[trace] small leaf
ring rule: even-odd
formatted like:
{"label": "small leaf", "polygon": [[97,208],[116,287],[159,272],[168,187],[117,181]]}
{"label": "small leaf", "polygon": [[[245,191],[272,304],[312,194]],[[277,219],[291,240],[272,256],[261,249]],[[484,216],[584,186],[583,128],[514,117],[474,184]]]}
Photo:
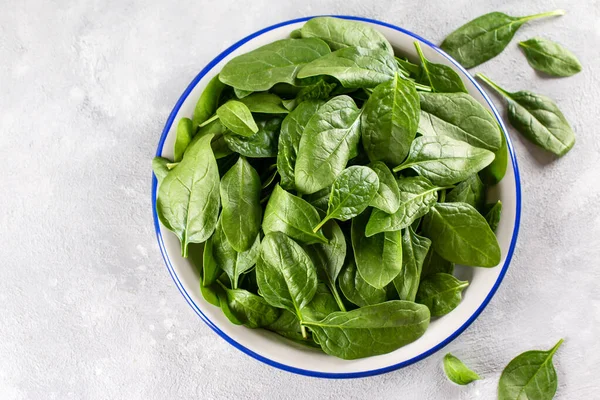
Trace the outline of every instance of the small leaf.
{"label": "small leaf", "polygon": [[264,92],[254,93],[240,99],[239,101],[246,105],[252,113],[275,114],[287,114],[289,111],[283,106],[281,98],[275,94]]}
{"label": "small leaf", "polygon": [[402,268],[400,273],[393,281],[395,287],[398,293],[400,300],[415,301],[416,296],[421,278],[421,273],[424,261],[431,245],[431,240],[416,234],[410,226],[404,230],[402,238]]}
{"label": "small leaf", "polygon": [[195,107],[192,120],[195,125],[197,126],[205,122],[214,115],[218,107],[219,101],[223,90],[226,86],[221,82],[218,75],[215,75],[208,83],[201,95]]}
{"label": "small leaf", "polygon": [[276,321],[280,314],[280,310],[270,305],[261,297],[242,289],[231,289],[225,288],[229,310],[241,323],[250,328],[258,328],[266,326]]}
{"label": "small leaf", "polygon": [[427,84],[436,92],[441,93],[446,93],[461,92],[468,93],[459,75],[449,66],[430,62],[424,55],[419,42],[415,41],[414,44],[421,61],[422,69],[422,76],[420,82]]}
{"label": "small leaf", "polygon": [[258,127],[255,122],[250,111],[246,105],[239,101],[231,100],[226,103],[217,109],[217,116],[226,128],[239,135],[246,136],[251,136],[258,132]]}
{"label": "small leaf", "polygon": [[346,264],[340,275],[339,284],[340,288],[346,299],[347,299],[352,303],[360,307],[382,303],[386,301],[386,288],[375,288],[367,283],[358,272],[354,261],[351,257]]}
{"label": "small leaf", "polygon": [[468,281],[460,281],[451,275],[443,273],[438,273],[428,277],[422,281],[417,292],[415,301],[420,304],[426,305],[429,309],[432,317],[445,315],[457,307],[462,299],[461,291],[468,286]]}
{"label": "small leaf", "polygon": [[546,39],[537,37],[519,43],[520,47],[522,48],[531,67],[538,70],[554,76],[565,77],[571,76],[581,71],[582,67],[576,56],[569,50],[557,43]]}
{"label": "small leaf", "polygon": [[169,172],[168,164],[172,162],[170,160],[162,157],[154,157],[152,161],[152,168],[155,176],[156,176],[158,184],[160,185]]}
{"label": "small leaf", "polygon": [[185,117],[180,119],[177,128],[175,143],[174,148],[174,162],[180,162],[183,158],[184,153],[191,141],[195,133],[196,128],[193,123],[191,119]]}
{"label": "small leaf", "polygon": [[499,199],[489,210],[486,214],[485,218],[489,225],[492,231],[496,232],[500,221],[502,209],[502,203]]}
{"label": "small leaf", "polygon": [[282,120],[279,116],[266,119],[262,119],[258,121],[258,132],[248,137],[229,133],[224,136],[224,139],[230,149],[244,156],[251,158],[269,158],[277,156],[278,148],[278,137]]}
{"label": "small leaf", "polygon": [[466,385],[476,380],[481,379],[478,374],[473,371],[466,366],[463,362],[456,357],[449,353],[444,356],[443,362],[444,370],[448,379],[455,383],[459,385]]}
{"label": "small leaf", "polygon": [[377,175],[379,179],[379,188],[375,196],[371,201],[369,205],[387,213],[395,213],[400,206],[400,194],[397,182],[391,170],[381,161],[370,163],[369,166]]}

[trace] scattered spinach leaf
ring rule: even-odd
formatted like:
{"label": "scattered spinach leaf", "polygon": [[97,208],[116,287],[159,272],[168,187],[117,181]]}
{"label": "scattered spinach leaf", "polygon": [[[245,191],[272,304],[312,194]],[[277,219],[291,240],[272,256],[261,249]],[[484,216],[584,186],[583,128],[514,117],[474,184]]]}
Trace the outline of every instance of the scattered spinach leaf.
{"label": "scattered spinach leaf", "polygon": [[518,44],[523,50],[530,66],[535,69],[546,73],[553,76],[564,77],[571,76],[581,71],[582,67],[576,56],[569,50],[557,43],[543,38],[537,37],[521,42]]}
{"label": "scattered spinach leaf", "polygon": [[444,370],[448,379],[455,383],[459,385],[466,385],[476,380],[481,379],[478,374],[469,368],[459,359],[453,355],[449,353],[447,353],[444,358],[443,361]]}

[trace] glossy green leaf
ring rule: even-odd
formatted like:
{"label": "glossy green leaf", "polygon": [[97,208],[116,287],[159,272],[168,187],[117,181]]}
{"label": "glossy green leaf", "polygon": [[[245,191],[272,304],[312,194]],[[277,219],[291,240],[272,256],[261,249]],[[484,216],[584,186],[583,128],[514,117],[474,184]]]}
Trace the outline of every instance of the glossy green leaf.
{"label": "glossy green leaf", "polygon": [[500,221],[502,210],[502,203],[499,199],[487,212],[485,215],[485,218],[493,232],[496,232]]}
{"label": "glossy green leaf", "polygon": [[222,124],[228,129],[236,134],[244,136],[251,136],[258,132],[258,127],[252,116],[252,115],[248,107],[240,101],[231,100],[226,103],[217,109],[217,115]]}
{"label": "glossy green leaf", "polygon": [[416,302],[424,305],[428,307],[432,317],[441,316],[445,315],[457,307],[462,299],[462,292],[468,285],[468,281],[461,281],[449,274],[441,273],[437,273],[426,278],[421,282],[416,295]]}
{"label": "glossy green leaf", "polygon": [[305,78],[324,75],[335,77],[345,88],[355,88],[374,87],[392,78],[397,70],[397,66],[394,57],[388,51],[379,49],[368,49],[360,47],[346,47],[325,55],[303,66],[298,73],[298,78]]}
{"label": "glossy green leaf", "polygon": [[216,112],[223,89],[226,87],[220,80],[219,75],[215,75],[208,83],[201,95],[195,107],[192,118],[193,122],[196,126],[203,123],[213,116]]}
{"label": "glossy green leaf", "polygon": [[501,53],[511,40],[518,29],[526,22],[535,19],[565,14],[561,9],[556,11],[522,17],[512,17],[500,12],[492,12],[479,17],[465,24],[450,34],[443,42],[440,47],[466,68],[471,68],[480,64],[492,58]]}
{"label": "glossy green leaf", "polygon": [[479,375],[465,365],[461,360],[449,353],[447,353],[444,358],[443,361],[444,370],[448,379],[455,383],[459,385],[466,385],[476,380],[482,379],[479,376]]}
{"label": "glossy green leaf", "polygon": [[[218,265],[217,261],[214,256],[214,248],[213,243],[215,235],[213,235],[205,242],[203,246],[202,259],[202,273],[201,286],[207,287],[215,283],[217,279],[222,272]],[[199,263],[195,264],[198,265]]]}
{"label": "glossy green leaf", "polygon": [[261,297],[243,289],[224,289],[226,292],[229,309],[241,323],[250,328],[258,328],[266,326],[276,321],[280,314],[280,310],[270,305]]}
{"label": "glossy green leaf", "polygon": [[362,144],[371,161],[383,161],[392,165],[397,165],[401,163],[408,153],[412,141],[415,137],[419,123],[419,98],[413,82],[399,78],[398,74],[394,74],[392,79],[387,80],[376,87],[365,105],[361,120]]}
{"label": "glossy green leaf", "polygon": [[344,169],[352,153],[356,153],[356,148],[360,139],[360,111],[349,96],[342,95],[333,98],[319,108],[315,115],[311,118],[306,127],[300,141],[295,168],[295,176],[296,188],[301,192],[307,194],[313,193],[331,185],[336,178]]}
{"label": "glossy green leaf", "polygon": [[431,87],[435,92],[442,93],[448,93],[461,92],[468,93],[459,75],[452,67],[443,64],[431,63],[425,56],[418,41],[415,41],[414,44],[421,61],[422,73],[420,81]]}
{"label": "glossy green leaf", "polygon": [[291,237],[305,244],[322,243],[327,243],[327,240],[321,231],[314,233],[312,228],[317,225],[320,219],[316,210],[308,203],[304,200],[287,192],[278,185],[276,185],[267,204],[264,215],[262,229],[265,234],[278,231],[282,232]]}
{"label": "glossy green leaf", "polygon": [[402,268],[400,273],[393,281],[395,287],[399,295],[400,300],[415,301],[416,296],[419,286],[421,276],[422,266],[431,245],[431,240],[416,234],[410,226],[404,230],[402,237]]}
{"label": "glossy green leaf", "polygon": [[394,173],[410,167],[420,175],[427,178],[434,184],[442,186],[451,185],[464,180],[471,175],[480,171],[492,162],[495,155],[490,151],[472,146],[466,143],[443,136],[422,136],[417,138],[412,142],[410,152],[404,163],[394,169]]}
{"label": "glossy green leaf", "polygon": [[219,300],[219,304],[223,313],[232,324],[237,325],[241,325],[244,323],[238,319],[236,315],[229,306],[229,300],[226,292],[223,287],[219,287],[216,292]]}
{"label": "glossy green leaf", "polygon": [[152,168],[155,176],[156,176],[158,184],[160,185],[169,172],[168,164],[172,162],[170,160],[162,157],[154,157],[152,161]]}
{"label": "glossy green leaf", "polygon": [[369,205],[387,213],[393,213],[397,211],[400,206],[400,194],[397,182],[391,170],[381,160],[368,165],[377,175],[379,179],[379,188],[375,196],[371,201]]}
{"label": "glossy green leaf", "polygon": [[287,114],[289,111],[283,106],[282,99],[275,94],[264,92],[254,93],[240,99],[239,101],[246,105],[252,113],[275,114]]}
{"label": "glossy green leaf", "polygon": [[498,183],[502,180],[505,175],[507,169],[509,156],[508,151],[508,146],[505,138],[502,134],[502,144],[499,150],[495,151],[495,157],[493,162],[480,172],[480,176],[483,181],[488,185],[494,185]]}
{"label": "glossy green leaf", "polygon": [[423,262],[423,265],[421,273],[421,279],[428,277],[437,273],[444,273],[452,275],[454,271],[454,264],[451,262],[443,259],[431,246]]}
{"label": "glossy green leaf", "polygon": [[319,282],[313,298],[305,307],[301,309],[301,314],[304,320],[309,321],[319,321],[323,319],[333,312],[340,311],[335,298],[325,283]]}
{"label": "glossy green leaf", "polygon": [[556,392],[558,384],[558,380],[552,359],[554,355],[564,340],[562,338],[553,348],[547,351],[541,351],[535,350],[524,352],[516,357],[505,367],[500,378],[498,389],[498,400],[519,400],[523,399],[532,400],[551,400],[554,396]]}
{"label": "glossy green leaf", "polygon": [[529,140],[540,147],[559,156],[566,154],[573,146],[575,142],[575,135],[567,120],[557,106],[550,98],[527,91],[511,92],[506,91],[482,74],[476,74],[476,76],[486,82],[500,94],[508,100],[508,117],[511,125]]}
{"label": "glossy green leaf", "polygon": [[446,198],[446,202],[461,202],[469,204],[478,210],[482,210],[486,199],[485,187],[481,180],[477,174],[473,174],[447,193]]}
{"label": "glossy green leaf", "polygon": [[159,218],[162,224],[174,233],[181,240],[182,255],[187,258],[187,247],[189,243],[202,243],[213,234],[216,226],[220,203],[219,190],[219,177],[217,165],[210,145],[213,135],[210,134],[202,137],[188,148],[186,156],[164,179],[159,187],[156,205]]}
{"label": "glossy green leaf", "polygon": [[479,102],[469,95],[464,93],[430,93],[420,92],[421,117],[419,124],[419,133],[428,136],[447,136],[454,139],[466,142],[473,146],[496,152],[502,145],[502,133],[499,128],[498,123],[491,113],[486,109]]}
{"label": "glossy green leaf", "polygon": [[317,338],[325,353],[345,359],[354,359],[388,353],[416,340],[423,335],[429,324],[430,316],[427,308],[421,305],[404,301],[389,301],[384,303],[364,307],[348,312],[334,312],[319,322],[307,322],[306,324]]}
{"label": "glossy green leaf", "polygon": [[321,40],[316,38],[309,38],[305,39],[285,39],[276,41],[234,58],[225,65],[219,75],[221,82],[236,88],[251,91],[264,91],[268,90],[277,83],[283,83],[294,84],[298,71],[304,65],[330,52],[329,46]]}
{"label": "glossy green leaf", "polygon": [[401,231],[379,233],[370,237],[365,237],[365,229],[370,216],[370,210],[367,210],[352,220],[351,235],[351,239],[356,263],[358,271],[364,280],[372,286],[379,288],[383,288],[388,284],[400,273],[402,266],[402,256]]}
{"label": "glossy green leaf", "polygon": [[222,205],[221,224],[224,233],[232,247],[238,252],[246,251],[252,246],[259,232],[262,218],[262,208],[260,204],[261,184],[260,178],[257,172],[243,157],[239,157],[237,163],[222,177],[220,188],[221,201]]}
{"label": "glossy green leaf", "polygon": [[386,301],[386,288],[376,288],[368,284],[359,274],[354,261],[351,257],[346,264],[340,275],[339,282],[340,288],[346,299],[352,303],[360,307],[382,303]]}
{"label": "glossy green leaf", "polygon": [[231,150],[236,152],[244,156],[252,158],[268,158],[277,156],[278,147],[278,138],[282,119],[278,117],[271,118],[257,121],[259,130],[258,132],[249,137],[233,134],[228,134],[223,137],[225,141]]}
{"label": "glossy green leaf", "polygon": [[177,127],[175,143],[174,148],[174,162],[180,162],[183,158],[184,153],[191,141],[195,133],[196,129],[191,119],[185,117],[180,119]]}
{"label": "glossy green leaf", "polygon": [[476,209],[465,203],[439,203],[432,207],[429,213],[423,218],[422,229],[424,234],[432,240],[432,245],[435,251],[446,260],[459,264],[481,267],[493,267],[499,264],[501,257],[501,251],[496,238],[484,217],[479,214]]}
{"label": "glossy green leaf", "polygon": [[280,314],[279,318],[272,323],[265,327],[265,329],[275,332],[280,335],[294,341],[304,341],[304,339],[301,330],[300,322],[296,314],[283,309]]}
{"label": "glossy green leaf", "polygon": [[532,68],[546,73],[553,76],[566,77],[571,76],[581,71],[582,67],[576,56],[569,50],[557,43],[543,38],[536,37],[534,38],[520,42],[519,45],[523,50],[526,56],[528,62]]}

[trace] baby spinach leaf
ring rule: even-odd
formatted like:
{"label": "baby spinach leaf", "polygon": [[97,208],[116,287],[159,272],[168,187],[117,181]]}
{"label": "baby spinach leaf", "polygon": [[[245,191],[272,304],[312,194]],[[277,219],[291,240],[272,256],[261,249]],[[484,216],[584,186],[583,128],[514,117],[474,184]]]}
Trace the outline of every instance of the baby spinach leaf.
{"label": "baby spinach leaf", "polygon": [[279,318],[269,325],[265,326],[265,329],[275,332],[280,335],[294,341],[304,341],[301,331],[300,321],[299,320],[295,313],[290,312],[282,308]]}
{"label": "baby spinach leaf", "polygon": [[256,264],[260,249],[260,238],[258,235],[253,238],[253,244],[249,249],[243,252],[236,252],[227,239],[223,231],[223,223],[222,218],[220,218],[215,233],[212,238],[213,246],[213,255],[217,266],[225,272],[230,279],[232,288],[238,288],[238,282],[241,274],[248,271]]}
{"label": "baby spinach leaf", "polygon": [[444,358],[443,361],[444,370],[448,379],[455,383],[459,385],[466,385],[476,380],[482,379],[479,376],[479,375],[465,365],[461,360],[449,353],[447,353]]}
{"label": "baby spinach leaf", "polygon": [[305,39],[285,39],[276,41],[249,52],[236,57],[228,62],[221,71],[219,77],[222,82],[235,88],[251,91],[264,91],[268,90],[277,83],[283,83],[294,84],[299,69],[304,65],[330,52],[329,46],[321,40],[316,38],[309,38]]}
{"label": "baby spinach leaf", "polygon": [[275,94],[263,92],[258,93],[254,93],[240,99],[239,101],[247,106],[252,113],[275,114],[286,114],[289,112],[283,105],[281,98]]}
{"label": "baby spinach leaf", "polygon": [[352,220],[351,233],[351,239],[356,263],[358,271],[364,280],[372,286],[379,288],[383,288],[388,284],[400,273],[402,266],[402,258],[401,231],[379,233],[370,237],[365,237],[365,228],[371,214],[369,209],[364,212]]}
{"label": "baby spinach leaf", "polygon": [[318,223],[320,218],[316,210],[308,203],[304,200],[287,192],[278,185],[276,185],[270,197],[265,210],[262,228],[265,234],[278,231],[282,232],[294,239],[307,244],[320,243],[328,243],[322,232],[313,233],[313,227]]}
{"label": "baby spinach leaf", "polygon": [[403,58],[395,57],[397,64],[399,68],[399,73],[409,77],[415,78],[421,74],[421,66],[414,64]]}
{"label": "baby spinach leaf", "polygon": [[162,224],[174,233],[181,240],[182,256],[187,258],[187,248],[189,243],[202,243],[213,234],[216,226],[220,203],[219,190],[219,177],[217,165],[210,145],[213,135],[210,134],[202,137],[189,147],[183,160],[172,170],[168,173],[159,187],[156,205],[158,216]]}
{"label": "baby spinach leaf", "polygon": [[191,141],[195,133],[196,129],[191,119],[185,117],[180,119],[177,128],[175,143],[174,148],[174,162],[180,162],[183,158],[184,153]]}
{"label": "baby spinach leaf", "polygon": [[208,286],[203,286],[202,282],[200,282],[200,291],[203,298],[210,304],[217,307],[220,307],[220,301],[218,291],[219,290],[215,288],[215,284]]}
{"label": "baby spinach leaf", "polygon": [[382,161],[394,165],[399,165],[408,153],[410,145],[416,134],[419,123],[419,98],[414,85],[411,81],[400,78],[398,74],[394,74],[392,79],[387,80],[377,86],[365,104],[361,122],[362,144],[371,161]]}
{"label": "baby spinach leaf", "polygon": [[519,43],[524,52],[528,62],[532,68],[554,76],[565,77],[571,76],[581,71],[582,67],[576,56],[569,50],[557,43],[543,38],[536,37]]}
{"label": "baby spinach leaf", "polygon": [[475,19],[462,26],[450,34],[443,42],[440,47],[466,68],[472,68],[492,58],[501,53],[511,40],[516,32],[525,22],[540,18],[561,15],[565,12],[561,10],[560,10],[522,17],[512,17],[500,12],[494,12],[486,14]]}
{"label": "baby spinach leaf", "polygon": [[558,381],[552,358],[564,340],[562,338],[553,348],[548,351],[538,351],[536,350],[524,352],[513,359],[505,368],[500,378],[498,389],[498,400],[516,400],[520,399],[537,400],[550,400],[554,397],[558,385]]}
{"label": "baby spinach leaf", "polygon": [[364,307],[347,312],[334,312],[319,322],[305,322],[317,338],[324,352],[348,360],[377,355],[387,353],[414,341],[423,335],[429,324],[430,317],[428,309],[424,306],[406,301],[390,301],[383,303]]}
{"label": "baby spinach leaf", "polygon": [[379,179],[379,188],[375,196],[371,201],[369,205],[373,207],[381,210],[387,213],[393,213],[397,211],[400,206],[400,195],[398,185],[393,174],[386,164],[380,161],[369,164],[369,166],[377,175]]}
{"label": "baby spinach leaf", "polygon": [[310,303],[308,303],[305,307],[300,310],[304,320],[310,321],[320,321],[328,315],[334,312],[340,311],[338,306],[336,300],[328,288],[323,282],[319,282],[314,296]]}
{"label": "baby spinach leaf", "polygon": [[496,266],[501,261],[501,251],[495,236],[484,217],[479,214],[476,209],[465,203],[439,203],[432,207],[429,213],[423,218],[422,229],[424,234],[431,239],[434,250],[445,259],[452,262],[469,266],[490,267]]}
{"label": "baby spinach leaf", "polygon": [[430,247],[428,252],[423,262],[423,265],[421,273],[421,280],[426,278],[437,273],[444,273],[452,275],[454,270],[454,264],[444,259],[432,249],[434,247]]}
{"label": "baby spinach leaf", "polygon": [[221,222],[223,231],[232,247],[238,252],[246,251],[252,246],[260,230],[262,215],[262,208],[260,204],[261,183],[259,175],[253,167],[248,163],[244,157],[239,157],[237,163],[222,177],[220,189],[222,207]]}
{"label": "baby spinach leaf", "polygon": [[499,224],[502,210],[502,203],[499,199],[486,213],[485,218],[493,232],[496,232]]}
{"label": "baby spinach leaf", "polygon": [[328,244],[318,243],[303,247],[310,257],[317,269],[318,275],[320,279],[326,282],[338,305],[339,309],[345,311],[343,303],[339,296],[336,286],[336,281],[345,260],[347,248],[346,241],[343,233],[338,224],[334,221],[330,221],[323,226],[322,230],[328,241]]}
{"label": "baby spinach leaf", "polygon": [[502,133],[499,128],[496,120],[489,111],[482,106],[479,102],[469,95],[464,93],[427,93],[419,92],[421,111],[421,116],[419,124],[419,133],[428,136],[447,136],[454,139],[466,142],[473,146],[496,152],[502,145]]}
{"label": "baby spinach leaf", "polygon": [[280,310],[270,305],[261,297],[243,289],[232,289],[224,288],[226,293],[229,310],[242,324],[250,328],[258,328],[266,326],[276,321],[280,314]]}
{"label": "baby spinach leaf", "polygon": [[485,187],[481,180],[477,174],[473,174],[450,191],[447,193],[446,202],[461,202],[469,204],[478,210],[482,210],[485,203]]}
{"label": "baby spinach leaf", "polygon": [[506,138],[502,134],[502,144],[499,150],[495,151],[495,157],[493,162],[480,172],[480,176],[484,183],[490,185],[494,185],[500,182],[503,178],[506,172],[508,164],[508,148]]}
{"label": "baby spinach leaf", "polygon": [[395,287],[399,295],[400,300],[415,301],[416,296],[420,281],[423,263],[431,245],[431,241],[427,238],[417,235],[410,226],[404,230],[402,238],[402,268],[400,273],[393,281]]}
{"label": "baby spinach leaf", "polygon": [[[217,279],[222,272],[222,270],[220,269],[214,256],[214,248],[213,244],[214,238],[214,234],[204,243],[203,248],[202,259],[202,263],[193,262],[197,265],[202,265],[202,271],[201,286],[207,287],[215,283]],[[193,256],[190,257],[193,259]]]}
{"label": "baby spinach leaf", "polygon": [[298,244],[281,232],[273,232],[266,235],[261,245],[260,254],[256,269],[257,280],[260,292],[264,299],[273,306],[285,309],[296,314],[302,320],[301,309],[307,306],[313,298],[317,290],[317,274],[316,269],[310,258]]}
{"label": "baby spinach leaf", "polygon": [[473,174],[478,172],[491,163],[495,155],[490,151],[472,146],[466,143],[443,136],[422,136],[417,138],[412,142],[408,157],[400,166],[394,168],[394,173],[410,167],[419,174],[427,178],[434,184],[442,186],[451,185],[464,180]]}
{"label": "baby spinach leaf", "polygon": [[251,136],[258,132],[258,127],[255,122],[250,111],[246,105],[239,101],[231,100],[226,103],[217,109],[217,115],[222,124],[228,129],[239,135],[246,136]]}
{"label": "baby spinach leaf", "polygon": [[393,55],[393,48],[386,38],[378,31],[363,23],[348,20],[339,18],[327,17],[318,17],[307,21],[297,33],[303,38],[314,37],[324,40],[329,45],[332,50],[337,50],[348,47],[360,47],[370,49],[382,49]]}
{"label": "baby spinach leaf", "polygon": [[219,304],[223,313],[233,325],[241,325],[244,323],[238,319],[229,306],[229,302],[226,291],[223,287],[218,287],[216,291],[219,300]]}
{"label": "baby spinach leaf", "polygon": [[434,185],[427,179],[423,177],[418,176],[414,177],[403,177],[397,180],[397,184],[399,189],[399,207],[397,211],[390,215],[384,211],[376,209],[373,211],[366,227],[366,236],[370,237],[378,233],[383,232],[398,231],[409,226],[417,219],[425,215],[437,200],[437,192],[445,188]]}
{"label": "baby spinach leaf", "polygon": [[350,256],[345,266],[340,275],[339,284],[341,290],[345,297],[352,303],[360,307],[382,303],[386,301],[386,288],[376,288],[368,284],[359,274],[354,261]]}
{"label": "baby spinach leaf", "polygon": [[288,100],[284,100],[283,104],[287,108],[291,110],[295,109],[295,107],[305,101],[312,100],[325,100],[329,99],[332,92],[336,87],[337,83],[328,83],[324,78],[318,78],[315,82],[302,87],[297,94],[296,98]]}
{"label": "baby spinach leaf", "polygon": [[330,219],[337,219],[342,221],[346,221],[354,217],[364,211],[377,193],[379,186],[379,180],[377,175],[371,168],[364,166],[351,166],[342,171],[333,183],[328,205],[327,213],[323,220],[312,230],[316,232]]}
{"label": "baby spinach leaf", "polygon": [[441,273],[437,273],[426,278],[421,282],[416,295],[416,302],[424,305],[428,307],[432,317],[445,315],[458,306],[462,298],[461,292],[468,286],[468,281],[461,281],[449,274]]}
{"label": "baby spinach leaf", "polygon": [[575,142],[575,135],[567,120],[557,106],[550,98],[527,91],[507,92],[484,75],[479,73],[475,75],[488,84],[508,100],[508,117],[511,125],[533,143],[548,151],[560,157],[567,153],[573,146]]}
{"label": "baby spinach leaf", "polygon": [[295,177],[294,172],[300,141],[304,131],[310,119],[325,102],[317,100],[309,100],[301,103],[291,112],[286,116],[281,125],[281,129],[279,139],[277,159],[277,168],[281,178],[281,185],[284,189],[291,190],[295,190]]}
{"label": "baby spinach leaf", "polygon": [[345,88],[355,88],[374,87],[392,78],[397,70],[397,66],[394,57],[387,50],[377,49],[368,49],[360,47],[346,47],[325,55],[303,66],[298,73],[298,78],[304,78],[323,75],[331,76],[337,79]]}
{"label": "baby spinach leaf", "polygon": [[360,133],[359,129],[361,112],[349,96],[342,95],[333,98],[320,107],[308,123],[300,140],[295,169],[295,177],[296,187],[301,193],[308,194],[316,192],[332,184],[335,179],[344,169],[352,154],[356,152],[356,148],[360,139]]}
{"label": "baby spinach leaf", "polygon": [[226,86],[221,82],[218,75],[217,75],[211,79],[202,93],[194,109],[192,120],[195,126],[202,124],[212,116],[214,115],[218,107],[219,101],[223,90]]}
{"label": "baby spinach leaf", "polygon": [[161,157],[155,157],[152,161],[152,168],[155,176],[156,176],[158,184],[160,185],[169,172],[170,170],[167,165],[171,163],[171,160]]}
{"label": "baby spinach leaf", "polygon": [[425,57],[418,41],[415,41],[414,44],[420,59],[422,68],[421,82],[422,82],[430,86],[435,92],[446,93],[461,92],[468,93],[459,75],[451,67],[441,64],[432,63]]}
{"label": "baby spinach leaf", "polygon": [[233,134],[224,135],[224,139],[230,149],[244,156],[252,158],[268,158],[277,156],[278,138],[282,119],[278,117],[271,118],[258,121],[258,132],[249,137]]}

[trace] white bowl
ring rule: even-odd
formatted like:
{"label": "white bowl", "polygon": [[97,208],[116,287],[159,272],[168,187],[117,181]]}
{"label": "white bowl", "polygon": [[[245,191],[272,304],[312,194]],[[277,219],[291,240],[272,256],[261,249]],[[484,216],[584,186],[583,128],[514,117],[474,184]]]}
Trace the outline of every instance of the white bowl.
{"label": "white bowl", "polygon": [[[288,371],[305,375],[328,378],[353,378],[369,376],[387,372],[407,366],[432,354],[446,345],[466,329],[484,309],[498,288],[508,268],[516,243],[519,225],[521,200],[519,173],[513,147],[497,111],[483,90],[469,74],[454,60],[430,42],[402,28],[379,21],[356,17],[341,16],[347,19],[355,20],[369,25],[383,33],[398,53],[417,60],[413,41],[419,41],[427,58],[433,62],[448,65],[455,69],[463,80],[470,94],[493,113],[501,127],[508,143],[509,163],[505,178],[488,194],[491,200],[500,199],[504,205],[497,235],[503,256],[501,263],[496,268],[479,268],[457,267],[457,275],[470,281],[470,285],[463,294],[463,299],[459,306],[446,316],[433,320],[425,334],[416,341],[388,354],[349,361],[330,356],[316,350],[303,347],[265,330],[248,328],[231,324],[220,309],[205,302],[199,290],[199,274],[190,262],[180,256],[180,245],[177,238],[159,223],[156,212],[157,181],[153,176],[152,199],[157,239],[168,270],[181,293],[194,310],[218,335],[243,352],[267,364]],[[279,39],[287,38],[293,30],[301,27],[309,17],[278,23],[245,37],[221,53],[197,75],[183,93],[169,116],[159,142],[156,155],[172,159],[177,121],[182,117],[191,117],[197,100],[209,80],[219,72],[226,63],[234,57]]]}

